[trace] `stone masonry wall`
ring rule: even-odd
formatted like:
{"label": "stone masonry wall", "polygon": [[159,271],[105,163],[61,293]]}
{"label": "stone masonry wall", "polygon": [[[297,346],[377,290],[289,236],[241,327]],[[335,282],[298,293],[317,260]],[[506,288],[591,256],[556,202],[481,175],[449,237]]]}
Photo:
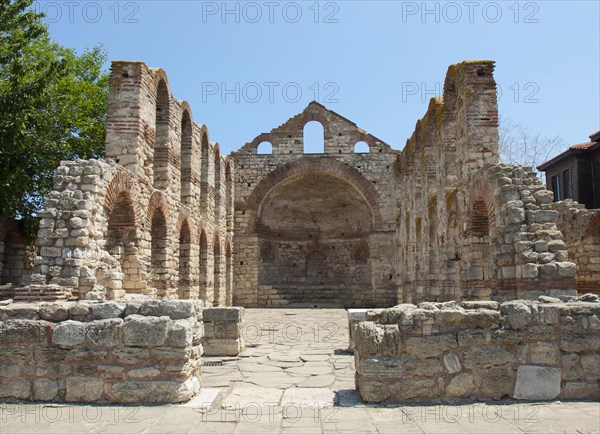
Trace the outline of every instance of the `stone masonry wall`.
{"label": "stone masonry wall", "polygon": [[[261,134],[232,154],[236,169],[235,188],[235,228],[236,250],[234,257],[235,304],[246,306],[268,305],[275,306],[291,303],[341,303],[347,306],[359,305],[381,306],[394,304],[395,294],[393,247],[395,206],[394,193],[394,163],[397,153],[381,140],[357,127],[354,123],[313,101],[304,111],[268,133]],[[303,127],[310,121],[317,121],[324,127],[323,152],[319,154],[304,153]],[[263,141],[272,144],[272,153],[260,154],[258,148]],[[355,152],[355,144],[363,140],[368,146],[368,152]],[[295,214],[286,211],[295,203],[307,204]],[[304,220],[294,221],[294,215],[307,214]],[[274,229],[273,221],[281,221],[281,230]],[[365,246],[358,254],[356,248],[348,250],[348,246]],[[342,274],[332,270],[346,270]]]}
{"label": "stone masonry wall", "polygon": [[577,268],[576,281],[577,291],[581,293],[590,292],[600,295],[600,210],[593,210],[585,209],[585,206],[571,200],[566,200],[561,202],[553,203],[551,208],[559,212],[557,223],[558,229],[563,233],[570,260],[576,264]]}
{"label": "stone masonry wall", "polygon": [[67,302],[32,304],[14,303],[0,307],[0,397],[39,401],[110,403],[179,402],[188,400],[199,390],[200,384],[203,329],[202,318],[202,303],[198,301],[148,300],[127,302]]}
{"label": "stone masonry wall", "polygon": [[37,240],[40,251],[32,277],[34,285],[57,284],[78,299],[119,299],[131,294],[186,299],[201,299],[208,305],[230,305],[232,301],[233,164],[231,160],[221,157],[218,143],[209,143],[207,127],[193,123],[190,105],[172,97],[164,70],[149,68],[141,62],[112,62],[106,142],[106,159],[98,160],[63,162],[56,172],[54,187],[45,204]]}
{"label": "stone masonry wall", "polygon": [[548,191],[529,168],[499,164],[496,85],[493,77],[494,63],[490,61],[467,61],[449,67],[445,80],[443,97],[433,98],[424,117],[417,122],[415,132],[399,155],[396,164],[396,242],[398,302],[411,302],[474,299],[490,299],[503,300],[528,297],[527,293],[538,289],[571,291],[575,289],[575,265],[568,259],[563,236],[556,228],[558,213],[551,208],[552,193]]}
{"label": "stone masonry wall", "polygon": [[463,399],[496,400],[506,397],[529,400],[574,399],[600,399],[600,304],[597,296],[590,294],[581,297],[580,301],[566,302],[543,296],[543,302],[516,300],[500,304],[492,301],[474,301],[438,303],[427,302],[417,305],[401,304],[392,309],[367,312],[367,321],[359,322],[355,336],[356,384],[362,398],[368,402],[397,402]]}

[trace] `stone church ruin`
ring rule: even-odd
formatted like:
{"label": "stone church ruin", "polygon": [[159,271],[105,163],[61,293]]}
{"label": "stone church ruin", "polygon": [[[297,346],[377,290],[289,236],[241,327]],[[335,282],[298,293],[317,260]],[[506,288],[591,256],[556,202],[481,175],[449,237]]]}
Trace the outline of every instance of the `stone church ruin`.
{"label": "stone church ruin", "polygon": [[[363,399],[375,401],[459,396],[496,399],[513,394],[511,369],[531,375],[529,364],[549,369],[557,396],[576,398],[596,396],[596,374],[582,373],[577,379],[565,369],[574,358],[591,366],[598,356],[600,304],[600,210],[584,210],[575,202],[553,204],[553,195],[531,169],[499,163],[497,96],[493,61],[467,61],[448,67],[443,95],[433,99],[401,152],[316,101],[275,129],[260,135],[225,157],[217,143],[210,140],[207,126],[194,122],[190,106],[172,95],[165,72],[138,62],[114,61],[111,72],[105,158],[62,162],[54,177],[54,189],[45,202],[35,247],[28,247],[11,221],[0,221],[0,297],[14,300],[0,307],[0,366],[40,366],[40,370],[3,369],[0,397],[37,400],[111,402],[177,402],[191,398],[201,386],[201,355],[234,355],[242,350],[243,307],[312,307],[379,308],[356,325],[357,379]],[[539,363],[515,342],[528,329],[540,332],[530,339],[530,348],[552,344],[554,356]],[[402,370],[373,360],[383,357],[433,366],[429,373],[403,379]],[[491,362],[498,382],[509,389],[499,395],[484,381],[487,363],[477,359],[479,353],[491,360],[497,352],[507,361],[500,367]],[[305,153],[304,128],[315,121],[323,128],[321,153]],[[461,333],[485,334],[488,329],[504,335],[502,347],[487,354],[485,339],[461,341]],[[578,345],[559,343],[576,333]],[[553,305],[552,309],[535,304],[540,297]],[[467,382],[473,394],[461,392],[460,382]],[[412,395],[403,387],[404,381],[417,392]],[[16,362],[7,355],[19,348]],[[579,301],[577,291],[592,293]],[[567,387],[567,380],[583,383]]]}

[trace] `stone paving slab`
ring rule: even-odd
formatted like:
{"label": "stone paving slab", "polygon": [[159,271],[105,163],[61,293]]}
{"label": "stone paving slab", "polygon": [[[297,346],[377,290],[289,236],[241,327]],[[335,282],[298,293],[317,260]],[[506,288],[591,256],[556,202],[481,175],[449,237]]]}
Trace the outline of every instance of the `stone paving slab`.
{"label": "stone paving slab", "polygon": [[[295,434],[351,432],[372,433],[555,433],[600,433],[600,402],[574,402],[526,403],[513,401],[459,405],[373,405],[362,402],[354,387],[354,358],[347,350],[347,315],[343,309],[322,310],[312,309],[246,309],[246,322],[265,329],[252,348],[247,348],[240,358],[221,358],[223,366],[204,366],[202,376],[203,390],[190,402],[174,405],[140,406],[125,407],[118,406],[63,405],[34,403],[0,404],[0,434],[15,433],[277,433]],[[293,328],[299,333],[286,335],[282,332]]]}

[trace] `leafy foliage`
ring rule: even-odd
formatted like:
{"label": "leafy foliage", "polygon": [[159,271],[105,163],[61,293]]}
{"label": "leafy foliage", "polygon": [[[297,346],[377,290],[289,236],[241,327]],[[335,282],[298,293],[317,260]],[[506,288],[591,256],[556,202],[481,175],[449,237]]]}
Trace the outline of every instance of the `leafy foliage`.
{"label": "leafy foliage", "polygon": [[44,16],[35,12],[31,7],[32,0],[0,0],[0,215],[22,219],[27,233],[31,235],[35,233],[37,222],[34,214],[41,209],[45,197],[52,189],[52,177],[61,160],[99,157],[103,154],[108,88],[108,74],[101,68],[107,56],[100,46],[87,51],[81,55],[52,41],[42,20]]}

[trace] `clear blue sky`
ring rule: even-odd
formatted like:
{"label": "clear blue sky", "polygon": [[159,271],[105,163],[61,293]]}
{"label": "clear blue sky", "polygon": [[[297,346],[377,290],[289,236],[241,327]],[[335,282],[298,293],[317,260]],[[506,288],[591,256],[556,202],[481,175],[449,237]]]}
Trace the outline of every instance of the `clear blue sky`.
{"label": "clear blue sky", "polygon": [[472,2],[423,2],[381,1],[292,2],[280,1],[235,2],[169,1],[116,2],[112,0],[95,2],[79,1],[38,2],[35,7],[46,10],[51,34],[59,43],[79,50],[102,43],[110,60],[138,60],[166,70],[174,96],[190,102],[195,122],[208,125],[211,141],[218,141],[226,154],[263,132],[267,132],[303,109],[313,98],[358,124],[362,128],[401,150],[434,93],[441,93],[447,66],[468,59],[491,59],[496,61],[496,80],[501,89],[499,114],[547,136],[560,135],[569,144],[587,141],[587,136],[600,128],[600,9],[598,1]]}

